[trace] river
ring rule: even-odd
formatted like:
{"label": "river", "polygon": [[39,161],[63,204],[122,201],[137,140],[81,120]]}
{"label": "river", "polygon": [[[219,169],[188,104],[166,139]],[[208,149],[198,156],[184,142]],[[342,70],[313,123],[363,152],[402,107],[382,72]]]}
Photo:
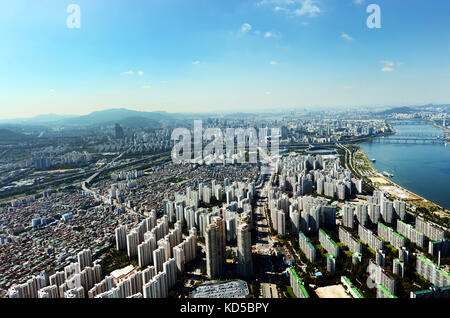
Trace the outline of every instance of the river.
{"label": "river", "polygon": [[[425,143],[418,141],[414,144],[412,141],[397,143],[393,140],[390,142],[376,142],[382,139],[378,139],[373,141],[364,143],[360,145],[367,155],[369,159],[375,158],[374,167],[380,172],[387,171],[395,176],[391,179],[399,185],[423,197],[450,210],[450,145],[447,146],[443,143]],[[408,138],[414,138],[414,136],[421,138],[427,138],[431,135],[443,135],[443,132],[437,128],[425,123],[412,123],[405,125],[393,125],[397,133],[384,139],[403,137]]]}

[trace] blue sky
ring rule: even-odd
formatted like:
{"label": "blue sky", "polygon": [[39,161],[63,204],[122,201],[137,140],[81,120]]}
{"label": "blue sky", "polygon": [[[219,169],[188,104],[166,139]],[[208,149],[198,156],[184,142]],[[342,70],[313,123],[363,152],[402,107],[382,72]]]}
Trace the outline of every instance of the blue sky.
{"label": "blue sky", "polygon": [[[138,110],[193,111],[277,110],[282,108],[305,107],[397,105],[435,103],[450,103],[450,1],[400,0],[132,0],[125,1],[112,0],[17,0],[0,2],[0,118],[26,117],[44,113],[83,114],[102,109],[125,107]],[[369,29],[366,25],[367,7],[372,2],[381,7],[381,29]],[[74,3],[81,7],[81,29],[70,29],[66,27],[67,6]]]}

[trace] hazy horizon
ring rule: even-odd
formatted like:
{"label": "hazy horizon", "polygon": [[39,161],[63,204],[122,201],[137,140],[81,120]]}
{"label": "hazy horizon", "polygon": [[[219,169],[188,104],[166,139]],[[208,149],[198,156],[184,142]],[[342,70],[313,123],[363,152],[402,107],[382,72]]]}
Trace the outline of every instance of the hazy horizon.
{"label": "hazy horizon", "polygon": [[[188,114],[192,113],[209,114],[222,114],[245,113],[256,113],[257,109],[246,109],[222,111],[218,110],[200,111],[168,111],[161,109],[154,109],[150,110],[142,109],[142,107],[110,107],[112,108],[96,109],[92,110],[86,113],[67,113],[63,114],[59,113],[39,113],[35,115],[31,115],[26,117],[14,117],[6,118],[0,116],[0,121],[17,120],[27,120],[42,116],[51,116],[72,117],[85,116],[97,112],[124,109],[131,111],[148,112],[165,112],[171,114],[184,113]],[[450,105],[450,103],[440,103],[436,104],[428,103],[423,105],[366,105],[344,106],[323,106],[317,105],[313,106],[291,107],[280,107],[276,109],[263,109],[259,108],[261,114],[291,112],[312,111],[330,110],[339,111],[351,110],[359,107],[362,110],[371,110],[388,109],[398,107],[418,107],[430,105]]]}

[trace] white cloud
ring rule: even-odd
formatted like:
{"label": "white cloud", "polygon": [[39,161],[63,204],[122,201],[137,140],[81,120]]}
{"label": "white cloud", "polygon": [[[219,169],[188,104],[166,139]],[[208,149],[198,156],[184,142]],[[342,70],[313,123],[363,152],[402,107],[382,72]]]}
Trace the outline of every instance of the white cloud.
{"label": "white cloud", "polygon": [[386,66],[382,68],[381,71],[384,72],[393,72],[394,70],[394,68]]}
{"label": "white cloud", "polygon": [[200,64],[200,61],[197,60],[197,61],[192,62],[192,64],[196,65]]}
{"label": "white cloud", "polygon": [[394,62],[390,61],[389,61],[383,60],[385,61],[381,61],[380,63],[386,66],[392,67],[393,65],[394,67]]}
{"label": "white cloud", "polygon": [[122,75],[133,75],[134,73],[134,72],[130,70],[131,71],[127,71],[120,74]]}
{"label": "white cloud", "polygon": [[244,23],[241,28],[242,33],[243,32],[246,32],[252,29],[251,25],[247,23]]}
{"label": "white cloud", "polygon": [[317,0],[263,0],[258,3],[259,6],[264,5],[274,6],[273,9],[276,12],[283,12],[288,15],[297,16],[303,16],[305,15],[310,17],[314,17],[318,14],[322,12],[317,4]]}
{"label": "white cloud", "polygon": [[384,66],[381,68],[381,72],[391,72],[395,71],[395,67],[399,66],[403,64],[402,62],[396,62],[384,60],[379,62]]}
{"label": "white cloud", "polygon": [[341,35],[341,37],[349,41],[352,41],[353,39],[352,37],[347,34],[343,32]]}
{"label": "white cloud", "polygon": [[265,5],[289,5],[297,3],[303,1],[301,0],[262,0],[257,4],[258,6]]}
{"label": "white cloud", "polygon": [[301,7],[298,9],[297,9],[294,11],[295,15],[300,16],[307,14],[308,15],[311,17],[313,17],[320,13],[321,11],[319,7],[315,5],[313,0],[304,0],[303,2],[302,0]]}
{"label": "white cloud", "polygon": [[138,71],[138,75],[141,76],[145,73],[142,71]]}
{"label": "white cloud", "polygon": [[276,65],[279,63],[275,61],[270,61],[270,64],[272,65]]}
{"label": "white cloud", "polygon": [[50,93],[54,93],[55,91],[55,89],[50,89],[49,91]]}
{"label": "white cloud", "polygon": [[260,35],[262,34],[264,38],[268,38],[273,37],[271,38],[276,38],[281,36],[281,33],[277,31],[268,31],[261,33],[261,31],[260,30],[256,30],[255,29],[254,34],[259,36]]}
{"label": "white cloud", "polygon": [[283,7],[277,6],[274,8],[275,13],[276,12],[281,12],[288,13],[291,12],[287,9]]}

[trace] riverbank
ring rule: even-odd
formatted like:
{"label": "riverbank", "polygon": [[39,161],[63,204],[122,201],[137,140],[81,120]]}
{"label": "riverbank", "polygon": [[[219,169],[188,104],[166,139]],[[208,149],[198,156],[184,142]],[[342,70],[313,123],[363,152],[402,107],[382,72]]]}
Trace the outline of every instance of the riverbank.
{"label": "riverbank", "polygon": [[[431,121],[430,120],[430,125],[431,125],[436,128],[441,130],[441,131],[445,133],[450,134],[450,129],[447,128],[442,126],[437,125],[435,122]],[[447,138],[448,140],[450,136],[448,135],[447,134]]]}
{"label": "riverbank", "polygon": [[373,165],[364,151],[362,147],[358,146],[358,151],[364,158],[364,165],[365,171],[361,173],[358,169],[358,165],[354,163],[355,168],[358,173],[370,180],[375,189],[378,189],[388,193],[397,199],[405,201],[412,205],[416,206],[416,208],[423,208],[440,217],[450,218],[450,210],[447,209],[405,188],[399,185],[379,172]]}

